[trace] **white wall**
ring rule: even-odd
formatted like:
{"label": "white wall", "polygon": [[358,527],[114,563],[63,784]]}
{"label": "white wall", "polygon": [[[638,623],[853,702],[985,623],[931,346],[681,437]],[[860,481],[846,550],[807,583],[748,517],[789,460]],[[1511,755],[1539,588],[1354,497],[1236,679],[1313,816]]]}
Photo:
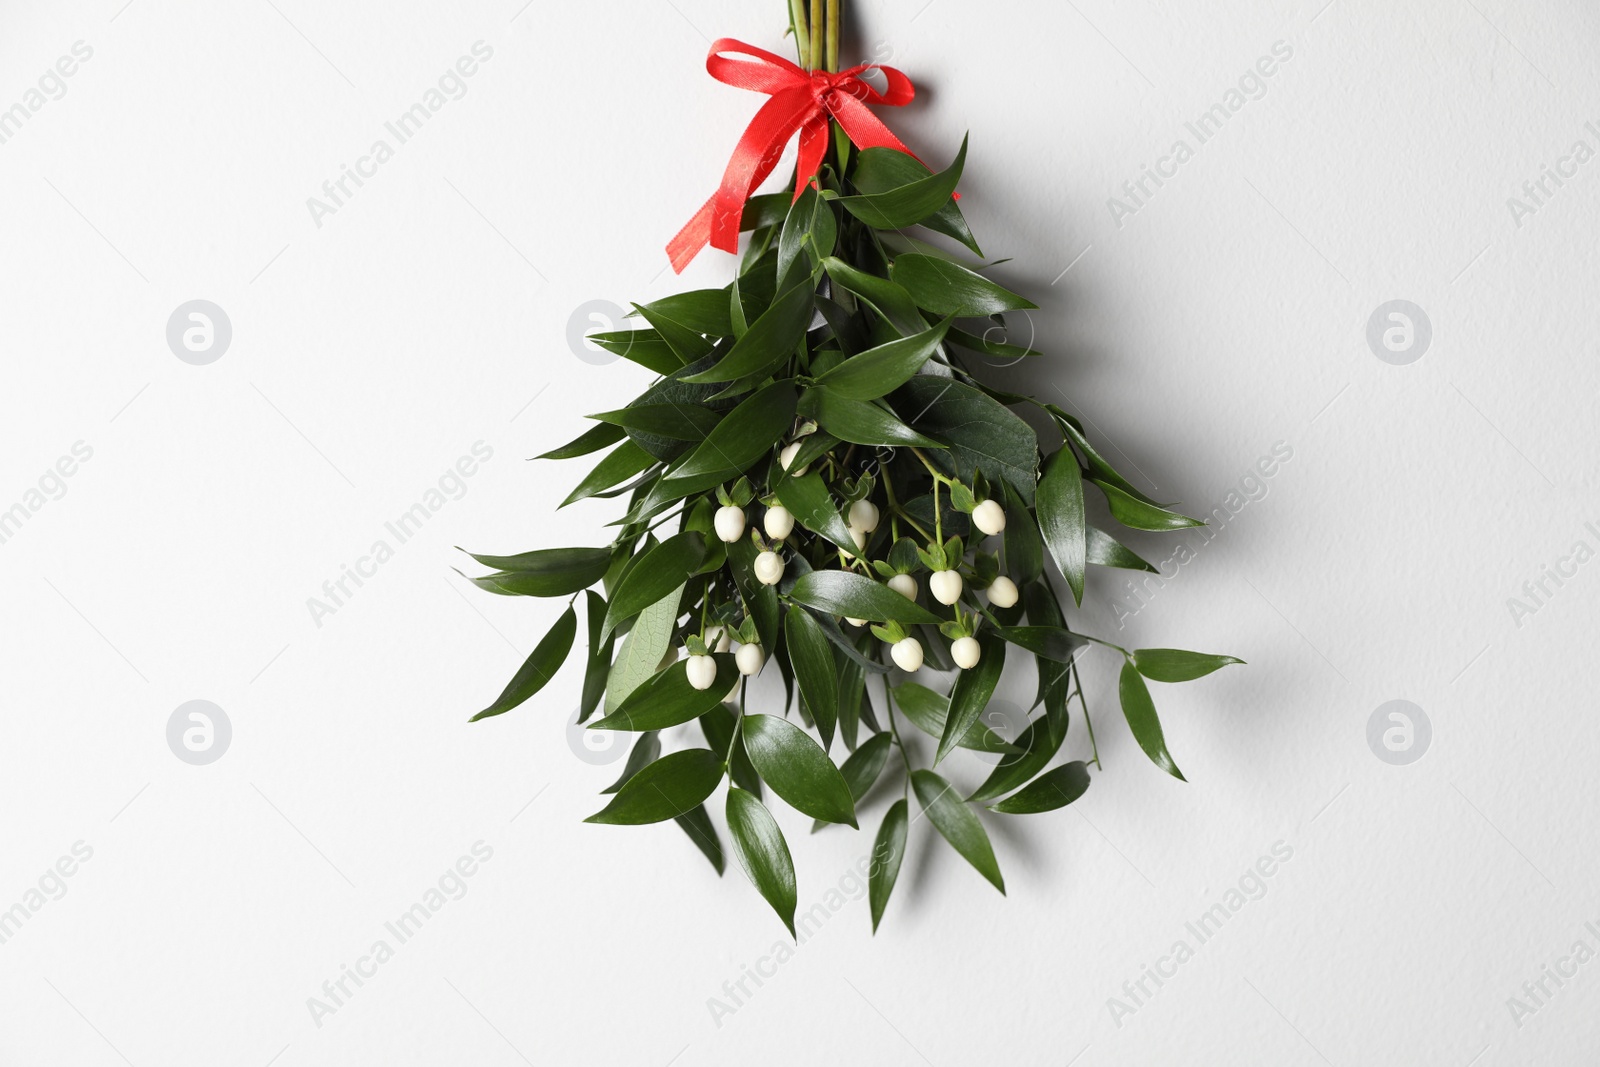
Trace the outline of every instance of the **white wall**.
{"label": "white wall", "polygon": [[[1222,504],[1279,441],[1293,451],[1250,503],[1132,618],[1116,573],[1094,575],[1084,624],[1125,643],[1233,652],[1251,664],[1156,694],[1185,785],[1156,771],[1118,720],[1111,658],[1086,661],[1106,770],[1071,811],[990,823],[1010,892],[1003,900],[919,822],[906,875],[875,940],[862,901],[848,901],[730,1017],[707,1006],[782,939],[780,925],[735,869],[719,881],[677,830],[581,826],[620,767],[580,761],[566,740],[578,671],[502,720],[469,726],[560,608],[479,594],[451,572],[455,544],[496,552],[603,541],[608,503],[549,510],[585,467],[523,462],[644,387],[645,371],[580,361],[566,341],[575,308],[726,281],[730,260],[705,253],[681,281],[664,270],[663,244],[709,192],[757,98],[713,83],[701,68],[707,38],[728,35],[781,49],[779,0],[439,5],[100,0],[3,6],[0,107],[10,107],[80,40],[93,54],[0,148],[7,381],[0,393],[0,505],[43,503],[0,548],[6,723],[0,751],[0,908],[23,901],[60,856],[93,853],[0,949],[0,1061],[23,1064],[776,1063],[976,1063],[1573,1064],[1593,1055],[1600,962],[1533,999],[1521,989],[1582,942],[1600,952],[1592,666],[1599,564],[1587,564],[1516,619],[1507,601],[1600,532],[1594,465],[1597,161],[1536,204],[1519,190],[1581,142],[1600,150],[1592,8],[1493,1],[1175,4],[928,0],[856,4],[865,49],[913,76],[924,99],[887,120],[937,163],[973,131],[962,206],[1003,277],[1043,305],[1030,322],[1048,358],[998,380],[1070,399],[1145,487],[1202,512]],[[320,226],[306,205],[479,40],[494,51],[453,99]],[[319,1027],[306,1006],[478,842],[493,852],[453,899]],[[867,850],[864,835],[821,834],[784,810],[807,909]],[[200,297],[226,310],[232,344],[205,367],[175,359],[164,334],[174,308]],[[1391,366],[1368,348],[1368,317],[1393,298],[1425,308],[1433,341],[1419,362]],[[190,767],[168,750],[168,717],[195,698],[224,708],[233,736],[222,759]],[[1424,759],[1395,767],[1368,748],[1368,719],[1397,698],[1422,708],[1433,733]],[[406,544],[385,530],[480,441],[493,454]],[[1206,144],[1185,129],[1276,47],[1293,53]],[[1207,943],[1185,929],[1275,848],[1292,854]],[[382,538],[396,550],[337,611],[314,622],[306,602]],[[1120,221],[1107,203],[1182,138],[1194,157]],[[1195,952],[1137,1004],[1123,990],[1182,939]],[[47,501],[27,494],[76,442],[93,452]],[[1140,539],[1157,559],[1177,542]]]}

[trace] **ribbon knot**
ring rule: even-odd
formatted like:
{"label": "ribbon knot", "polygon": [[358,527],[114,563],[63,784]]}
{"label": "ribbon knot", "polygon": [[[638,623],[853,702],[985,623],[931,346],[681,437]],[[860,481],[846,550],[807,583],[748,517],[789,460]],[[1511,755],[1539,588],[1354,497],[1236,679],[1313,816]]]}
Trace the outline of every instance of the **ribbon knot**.
{"label": "ribbon knot", "polygon": [[[726,37],[713,43],[706,61],[707,71],[720,82],[769,95],[742,135],[727,166],[718,189],[666,248],[675,272],[681,272],[705,244],[730,253],[736,252],[743,207],[756,187],[770,175],[788,141],[798,132],[799,149],[794,197],[798,198],[819,170],[828,146],[830,120],[835,121],[858,148],[887,147],[916,157],[865,105],[869,103],[900,107],[914,99],[914,87],[907,75],[892,67],[863,64],[838,72],[808,71],[775,54]],[[871,70],[881,71],[887,83],[881,93],[861,76]],[[722,53],[749,56],[750,60],[730,59]]]}

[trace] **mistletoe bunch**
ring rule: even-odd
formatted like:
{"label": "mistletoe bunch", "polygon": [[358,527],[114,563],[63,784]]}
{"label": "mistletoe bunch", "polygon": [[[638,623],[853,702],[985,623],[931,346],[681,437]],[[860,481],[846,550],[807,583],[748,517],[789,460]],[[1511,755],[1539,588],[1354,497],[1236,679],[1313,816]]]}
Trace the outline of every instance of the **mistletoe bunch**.
{"label": "mistletoe bunch", "polygon": [[[1100,762],[1075,656],[1091,641],[1121,654],[1121,709],[1141,749],[1178,779],[1146,682],[1190,681],[1238,659],[1169,649],[1128,650],[1074,630],[1056,583],[1080,606],[1089,565],[1155,570],[1087,515],[1086,488],[1103,495],[1110,518],[1133,530],[1171,531],[1201,524],[1151,499],[1117,473],[1062,407],[994,389],[971,371],[976,362],[1037,357],[1038,353],[999,338],[1007,314],[1037,306],[984,275],[981,255],[955,199],[967,145],[937,174],[903,151],[855,147],[834,127],[825,160],[799,193],[752,196],[742,213],[749,244],[730,286],[686,292],[635,307],[639,328],[592,335],[592,341],[660,377],[626,408],[594,414],[595,427],[540,458],[571,459],[607,450],[561,506],[596,497],[626,501],[611,545],[472,557],[494,572],[471,580],[495,594],[572,598],[501,695],[474,719],[508,712],[543,688],[575,647],[578,594],[584,594],[588,641],[579,722],[638,735],[608,803],[587,821],[620,825],[676,821],[721,874],[724,848],[706,805],[726,779],[726,829],[739,864],[793,934],[797,879],[788,845],[768,807],[770,793],[822,825],[858,826],[858,808],[880,779],[896,778],[900,794],[878,821],[868,893],[876,930],[905,854],[911,794],[944,839],[1002,893],[1003,879],[976,805],[1006,816],[1053,811],[1080,797]],[[1029,660],[1038,677],[1029,726],[1007,742],[982,721],[1005,667]],[[964,799],[937,769],[960,748],[1001,756],[978,789]],[[1088,729],[1089,758],[1052,764],[1064,743],[1074,699]],[[663,732],[692,722],[684,748],[663,755]],[[1045,441],[1012,409],[1031,410],[1062,439]],[[906,739],[908,725],[936,739],[930,762]],[[802,60],[825,31],[814,20]]]}

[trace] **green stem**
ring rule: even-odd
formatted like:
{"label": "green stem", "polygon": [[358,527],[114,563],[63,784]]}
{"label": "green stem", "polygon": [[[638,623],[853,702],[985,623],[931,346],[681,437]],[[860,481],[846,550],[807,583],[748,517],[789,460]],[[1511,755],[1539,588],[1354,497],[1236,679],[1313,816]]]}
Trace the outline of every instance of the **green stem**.
{"label": "green stem", "polygon": [[882,679],[884,687],[886,707],[888,714],[890,729],[895,745],[899,752],[906,771],[906,789],[908,794],[910,777],[912,769],[905,746],[898,732],[891,688],[888,681],[889,676],[885,674]]}
{"label": "green stem", "polygon": [[1091,743],[1092,753],[1092,760],[1098,770],[1103,770],[1099,756],[1092,725],[1092,721],[1083,691],[1082,683],[1077,668],[1075,660],[1069,666],[1075,690],[1078,697]]}
{"label": "green stem", "polygon": [[805,11],[805,0],[789,0],[791,27],[795,37],[799,62],[803,65],[807,62],[810,51],[810,35],[808,29]]}
{"label": "green stem", "polygon": [[838,62],[840,27],[840,0],[827,0],[827,31],[826,54],[826,69],[831,72],[838,71]]}
{"label": "green stem", "polygon": [[825,29],[823,0],[810,0],[810,23],[811,33],[809,54],[807,66],[811,71],[822,68]]}

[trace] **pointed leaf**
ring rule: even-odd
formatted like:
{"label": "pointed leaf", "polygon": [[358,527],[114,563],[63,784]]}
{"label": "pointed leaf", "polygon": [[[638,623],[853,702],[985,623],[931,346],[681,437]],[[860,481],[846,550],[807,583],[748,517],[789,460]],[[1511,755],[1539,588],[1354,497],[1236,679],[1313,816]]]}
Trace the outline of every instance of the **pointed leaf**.
{"label": "pointed leaf", "polygon": [[562,459],[573,458],[591,453],[619,441],[625,436],[625,432],[619,427],[602,424],[591,428],[569,443],[534,457],[534,459]]}
{"label": "pointed leaf", "polygon": [[1003,880],[987,834],[977,816],[943,778],[930,770],[921,769],[911,772],[912,785],[922,807],[937,830],[972,866],[1003,894],[1005,890]]}
{"label": "pointed leaf", "polygon": [[881,622],[893,620],[910,625],[920,624],[937,625],[942,621],[937,616],[879,582],[860,574],[835,570],[807,572],[798,579],[788,594],[791,600],[830,614]]}
{"label": "pointed leaf", "polygon": [[874,844],[873,859],[869,869],[869,898],[873,932],[877,929],[896,882],[905,853],[908,824],[908,806],[905,799],[899,799],[889,808],[885,815]]}
{"label": "pointed leaf", "polygon": [[846,524],[839,513],[839,507],[830,494],[819,471],[812,471],[801,477],[787,476],[777,485],[776,494],[780,503],[792,513],[795,520],[800,526],[822,536],[853,556],[857,551]]}
{"label": "pointed leaf", "polygon": [[558,507],[563,507],[611,488],[646,470],[656,463],[657,459],[631,440],[621,443],[600,461]]}
{"label": "pointed leaf", "polygon": [[1032,814],[1056,810],[1079,798],[1089,788],[1090,778],[1086,764],[1081,761],[1074,761],[1053,769],[1013,795],[998,803],[990,806],[990,810],[1006,814]]}
{"label": "pointed leaf", "polygon": [[[879,732],[872,736],[847,758],[840,768],[840,772],[849,790],[853,803],[858,804],[879,778],[886,763],[892,744],[892,736],[887,732]],[[827,824],[819,820],[813,825],[813,833]]]}
{"label": "pointed leaf", "polygon": [[781,831],[772,815],[752,793],[735,787],[729,789],[726,811],[727,821],[735,855],[747,876],[777,913],[791,933],[795,936],[794,915],[797,903],[797,888],[792,858]]}
{"label": "pointed leaf", "polygon": [[802,339],[812,317],[815,292],[812,280],[808,276],[775,300],[772,306],[760,315],[734,344],[727,354],[710,369],[686,376],[681,380],[692,383],[713,383],[728,382],[754,375],[770,373],[791,356]]}
{"label": "pointed leaf", "polygon": [[713,656],[717,669],[715,682],[706,690],[696,690],[689,683],[687,676],[687,660],[681,660],[655,675],[630,693],[613,712],[590,724],[590,729],[640,732],[665,729],[700,717],[727,697],[737,683],[739,676],[732,653],[718,653]]}
{"label": "pointed leaf", "polygon": [[675,817],[675,821],[685,832],[713,866],[720,877],[724,873],[725,865],[722,847],[714,825],[703,804],[681,815]]}
{"label": "pointed leaf", "polygon": [[1157,766],[1180,780],[1186,780],[1167,751],[1162,729],[1154,706],[1143,678],[1130,660],[1123,665],[1119,680],[1119,693],[1122,709],[1132,731],[1141,748]]}
{"label": "pointed leaf", "polygon": [[662,542],[643,556],[623,577],[611,599],[602,633],[607,636],[622,622],[654,603],[673,588],[682,585],[688,577],[696,572],[705,558],[706,546],[702,535],[693,531],[685,531]]}
{"label": "pointed leaf", "polygon": [[849,399],[836,395],[828,387],[819,386],[806,391],[800,398],[799,409],[802,414],[816,421],[822,429],[844,441],[863,446],[904,446],[928,448],[944,448],[943,444],[918,433],[891,413],[874,403]]}
{"label": "pointed leaf", "polygon": [[894,394],[894,404],[915,430],[948,443],[950,457],[961,480],[971,485],[975,473],[981,472],[992,484],[1003,481],[1012,486],[1025,504],[1034,499],[1038,451],[1037,436],[1030,426],[1006,407],[975,387],[950,379],[928,375],[913,377]]}
{"label": "pointed leaf", "polygon": [[663,489],[684,496],[707,489],[749,468],[773,446],[789,428],[794,414],[797,396],[792,382],[784,381],[771,384],[751,395],[720,420],[700,445],[671,470],[663,481]]}
{"label": "pointed leaf", "polygon": [[1082,474],[1075,456],[1070,449],[1062,448],[1050,458],[1037,488],[1036,505],[1040,530],[1052,557],[1071,590],[1076,604],[1082,605],[1087,557],[1087,522],[1084,509]]}
{"label": "pointed leaf", "polygon": [[1130,528],[1158,532],[1203,526],[1205,522],[1145,502],[1129,494],[1122,489],[1097,477],[1088,479],[1099,488],[1106,498],[1111,514],[1117,521]]}
{"label": "pointed leaf", "polygon": [[940,315],[953,315],[957,317],[980,317],[1012,310],[1037,308],[1035,304],[959,264],[933,256],[913,253],[897,255],[890,271],[890,278],[909,292],[918,306]]}
{"label": "pointed leaf", "polygon": [[951,691],[948,716],[934,762],[938,764],[954,749],[978,720],[993,694],[1004,667],[1006,648],[1005,641],[991,630],[984,630],[977,639],[982,652],[977,666],[960,671]]}
{"label": "pointed leaf", "polygon": [[1137,570],[1153,573],[1159,573],[1157,568],[1120,543],[1111,535],[1092,525],[1087,528],[1087,561],[1096,565]]}
{"label": "pointed leaf", "polygon": [[551,629],[537,645],[499,697],[489,706],[472,717],[470,722],[501,714],[521,704],[545,686],[563,663],[570,651],[576,634],[576,612],[570,604]]}
{"label": "pointed leaf", "polygon": [[609,787],[601,791],[602,795],[614,794],[645,766],[653,762],[660,756],[661,746],[658,734],[652,731],[640,735],[630,751],[621,776]]}
{"label": "pointed leaf", "polygon": [[[895,703],[919,729],[935,739],[940,739],[944,735],[949,712],[949,698],[917,683],[907,682],[893,689]],[[975,720],[958,743],[959,747],[991,753],[1015,753],[1016,747],[1002,738],[983,722]]]}
{"label": "pointed leaf", "polygon": [[1173,649],[1143,649],[1133,652],[1133,662],[1140,673],[1151,680],[1168,683],[1183,682],[1199,678],[1230,664],[1244,664],[1242,660],[1230,656],[1209,654]]}
{"label": "pointed leaf", "polygon": [[676,623],[683,586],[680,585],[639,614],[623,641],[609,672],[606,685],[604,707],[608,714],[614,711],[630,694],[655,673],[669,646]]}
{"label": "pointed leaf", "polygon": [[[944,171],[880,192],[864,192],[860,195],[839,197],[837,202],[867,225],[880,230],[899,229],[920,223],[949,203],[961,176],[967,149],[967,138],[964,136],[961,147],[951,166]],[[866,152],[883,151],[868,148]]]}
{"label": "pointed leaf", "polygon": [[939,347],[949,329],[950,319],[946,318],[940,324],[908,337],[901,338],[856,354],[821,376],[817,381],[833,395],[852,400],[867,401],[886,396],[918,372]]}
{"label": "pointed leaf", "polygon": [[816,723],[824,751],[830,746],[838,717],[838,690],[834,659],[830,643],[818,623],[804,606],[794,605],[789,608],[784,625],[784,638],[794,672],[807,707]]}
{"label": "pointed leaf", "polygon": [[611,564],[611,548],[564,548],[532,551],[510,556],[467,553],[484,566],[499,568],[502,573],[472,580],[482,588],[499,594],[547,597],[568,596],[600,581]]}
{"label": "pointed leaf", "polygon": [[707,749],[690,749],[668,755],[648,765],[626,783],[605,808],[585,820],[590,823],[634,825],[665,821],[686,813],[698,806],[714,791],[722,776],[721,757]]}
{"label": "pointed leaf", "polygon": [[815,740],[788,720],[772,715],[745,715],[742,724],[742,738],[752,763],[767,785],[798,811],[824,821],[857,825],[849,789],[838,769]]}

